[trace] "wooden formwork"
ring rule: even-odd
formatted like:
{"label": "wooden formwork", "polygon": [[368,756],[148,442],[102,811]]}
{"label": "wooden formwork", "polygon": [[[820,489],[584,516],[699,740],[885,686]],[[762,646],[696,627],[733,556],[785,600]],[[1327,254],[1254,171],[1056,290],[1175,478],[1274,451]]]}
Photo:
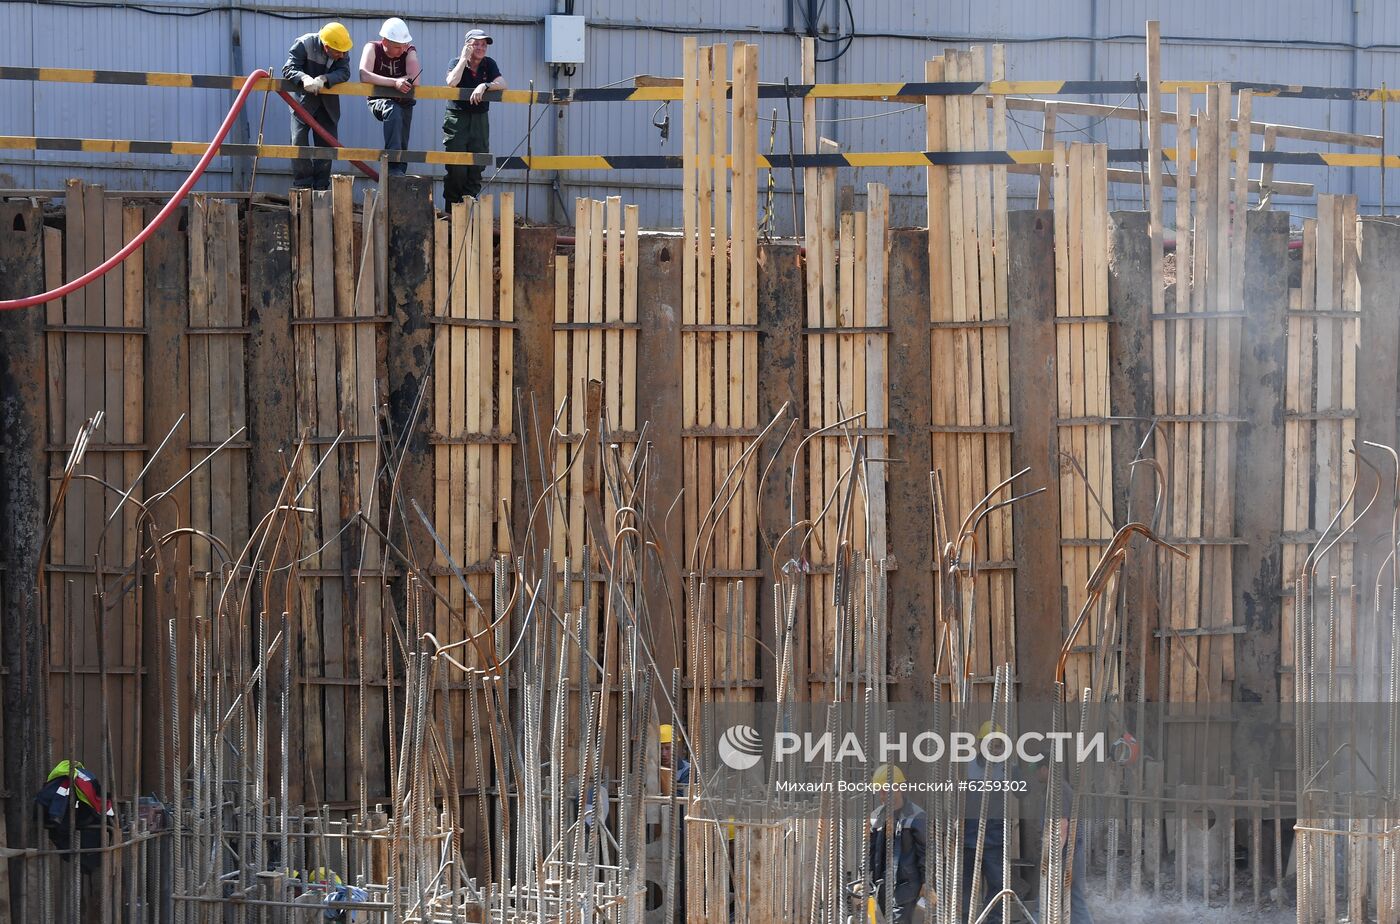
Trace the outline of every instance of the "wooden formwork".
{"label": "wooden formwork", "polygon": [[[1065,635],[1085,603],[1089,578],[1114,532],[1113,456],[1109,429],[1109,398],[1107,149],[1104,145],[1054,145],[1054,196],[1056,304],[1057,402],[1059,459],[1061,560],[1065,600],[1061,607]],[[1076,698],[1090,685],[1098,696],[1115,694],[1120,691],[1100,688],[1105,679],[1093,675],[1090,653],[1100,643],[1097,614],[1092,614],[1079,635],[1070,641],[1073,653],[1066,666],[1065,687]]]}
{"label": "wooden formwork", "polygon": [[[1005,167],[964,166],[928,169],[928,205],[932,379],[932,466],[943,473],[952,530],[999,483],[1011,476],[1011,411],[1007,281],[1007,211]],[[989,698],[994,667],[1015,662],[1014,561],[1011,512],[1004,508],[985,517],[969,552],[977,562],[976,617],[972,625],[972,670],[979,700]],[[1006,135],[1004,99],[970,96],[927,98],[927,150],[981,150],[1004,142]],[[966,52],[950,51],[926,64],[925,79],[982,81],[988,76],[984,49],[976,47]],[[1003,79],[1006,70],[1000,45],[992,49],[991,79]]]}
{"label": "wooden formwork", "polygon": [[[569,600],[570,628],[584,627],[589,657],[600,662],[609,651],[608,675],[617,677],[619,646],[615,623],[608,639],[602,616],[607,590],[600,561],[613,555],[612,547],[599,547],[597,536],[612,536],[619,500],[604,490],[603,466],[614,472],[633,463],[637,442],[637,359],[638,211],[635,205],[624,206],[619,196],[604,201],[576,200],[575,254],[555,256],[555,306],[553,330],[554,410],[563,414],[555,424],[559,434],[553,462],[554,477],[562,478],[543,518],[549,529],[554,567],[562,577],[558,600]],[[571,777],[579,772],[579,728],[571,724],[561,765]],[[602,441],[599,464],[589,468],[587,441]],[[568,682],[577,689],[581,659],[570,659]],[[619,700],[615,689],[606,697],[606,709],[616,710]],[[603,746],[612,765],[615,741]],[[582,707],[575,695],[570,714],[579,715]],[[603,522],[590,523],[593,511]],[[590,386],[598,404],[590,405]],[[596,497],[600,503],[594,509],[588,500]]]}
{"label": "wooden formwork", "polygon": [[[700,46],[689,37],[683,49],[683,143],[686,167],[683,176],[682,424],[684,480],[684,562],[688,573],[686,645],[692,744],[701,748],[699,710],[712,701],[754,701],[758,687],[758,577],[758,460],[751,448],[759,433],[757,380],[758,376],[757,125],[758,46],[737,42],[732,49],[732,95],[729,46]],[[688,873],[694,912],[704,920],[721,920],[727,913],[728,852],[722,842],[734,839],[734,826],[694,825],[687,827]],[[749,876],[763,859],[753,856]],[[732,133],[728,104],[733,95]]]}
{"label": "wooden formwork", "polygon": [[[104,418],[88,444],[82,478],[74,480],[49,542],[45,571],[50,681],[48,709],[50,749],[40,762],[73,758],[83,761],[108,784],[124,792],[134,791],[137,754],[135,723],[140,682],[138,654],[142,614],[133,597],[107,594],[112,576],[125,570],[136,557],[137,504],[128,503],[114,516],[122,487],[134,482],[146,450],[142,405],[146,373],[142,342],[145,323],[142,266],[138,256],[102,281],[46,306],[49,404],[48,446],[51,476],[60,476],[84,421],[100,413]],[[67,185],[66,233],[45,229],[45,282],[50,287],[81,275],[121,248],[141,226],[141,209],[106,196],[103,188],[72,181]],[[50,477],[49,499],[56,497],[60,479]]]}
{"label": "wooden formwork", "polygon": [[432,375],[433,519],[441,544],[435,548],[433,570],[439,598],[429,628],[443,646],[474,639],[456,652],[456,659],[474,673],[443,665],[448,689],[443,727],[458,730],[448,744],[457,761],[452,771],[464,800],[461,810],[464,854],[475,861],[487,851],[487,816],[483,802],[492,777],[469,740],[484,731],[482,711],[504,703],[504,693],[493,666],[509,647],[509,619],[500,619],[492,576],[497,557],[510,551],[510,506],[514,445],[514,197],[505,193],[499,200],[499,240],[496,225],[497,200],[491,196],[460,202],[435,223]]}
{"label": "wooden formwork", "polygon": [[[868,553],[877,566],[885,559],[887,538],[883,449],[887,423],[886,243],[888,228],[888,191],[880,183],[867,186],[867,211],[836,214],[835,170],[819,170],[814,191],[820,206],[808,214],[816,220],[807,229],[809,287],[806,312],[807,402],[806,498],[803,559],[809,571],[807,624],[812,683],[807,695],[816,702],[830,697],[839,678],[851,683],[884,682],[865,675],[867,633],[859,631],[850,617],[842,623],[837,598],[837,573]],[[886,661],[883,643],[872,660],[883,673]],[[883,639],[885,621],[881,615],[875,623]]]}
{"label": "wooden formwork", "polygon": [[685,170],[683,263],[685,278],[682,310],[684,463],[686,472],[684,552],[688,570],[706,577],[706,600],[688,640],[694,689],[712,691],[720,699],[752,699],[757,677],[757,463],[744,452],[758,432],[756,379],[758,374],[756,177],[757,47],[738,42],[733,49],[733,205],[729,208],[731,145],[727,112],[729,49],[725,46],[696,47],[693,41],[686,45],[684,134],[688,163],[697,167]]}
{"label": "wooden formwork", "polygon": [[[1169,461],[1162,522],[1168,535],[1186,550],[1188,557],[1167,556],[1162,562],[1171,625],[1163,627],[1165,694],[1176,701],[1229,701],[1233,677],[1233,636],[1237,632],[1231,596],[1234,516],[1233,463],[1238,358],[1244,289],[1244,259],[1248,136],[1233,149],[1229,88],[1210,86],[1205,113],[1199,117],[1195,175],[1189,169],[1191,94],[1177,94],[1176,288],[1174,310],[1154,310],[1154,406],[1158,419],[1157,458]],[[1238,121],[1249,121],[1250,93],[1239,94]]]}
{"label": "wooden formwork", "polygon": [[1331,621],[1335,636],[1324,628],[1311,636],[1319,647],[1317,655],[1343,669],[1338,688],[1323,696],[1327,700],[1352,700],[1356,681],[1345,669],[1356,666],[1355,535],[1348,535],[1356,507],[1346,496],[1357,478],[1354,446],[1357,430],[1357,351],[1360,316],[1357,286],[1356,197],[1319,195],[1317,218],[1303,221],[1300,286],[1291,290],[1287,324],[1287,376],[1285,386],[1285,454],[1282,552],[1281,693],[1287,702],[1295,699],[1295,652],[1291,643],[1298,630],[1295,583],[1309,551],[1321,541],[1339,540],[1316,566],[1315,592],[1321,608],[1333,586],[1338,593],[1338,609]]}
{"label": "wooden formwork", "polygon": [[[360,226],[353,209],[351,178],[337,176],[328,192],[295,191],[291,200],[292,310],[297,427],[308,447],[299,458],[298,485],[317,472],[303,499],[315,510],[304,519],[300,558],[301,722],[306,800],[348,807],[388,796],[383,745],[383,693],[377,682],[384,669],[384,628],[378,586],[382,565],[376,541],[351,542],[364,536],[355,515],[363,510],[374,523],[377,457],[376,403],[381,319],[376,310],[375,264],[362,245],[373,229]],[[366,226],[376,221],[375,196],[369,192],[362,220]]]}

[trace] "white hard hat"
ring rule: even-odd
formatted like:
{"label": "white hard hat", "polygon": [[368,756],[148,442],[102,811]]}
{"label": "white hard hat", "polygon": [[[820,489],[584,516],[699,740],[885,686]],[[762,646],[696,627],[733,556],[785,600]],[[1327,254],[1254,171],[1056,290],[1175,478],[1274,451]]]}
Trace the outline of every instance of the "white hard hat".
{"label": "white hard hat", "polygon": [[384,21],[379,34],[383,38],[396,43],[406,44],[412,41],[409,30],[403,19],[396,17],[390,17]]}

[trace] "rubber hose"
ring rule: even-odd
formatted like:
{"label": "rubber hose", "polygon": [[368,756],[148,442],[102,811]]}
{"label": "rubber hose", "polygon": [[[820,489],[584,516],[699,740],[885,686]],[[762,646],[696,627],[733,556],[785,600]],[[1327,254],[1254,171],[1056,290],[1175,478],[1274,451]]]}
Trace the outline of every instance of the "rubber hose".
{"label": "rubber hose", "polygon": [[[294,97],[285,91],[278,90],[278,94],[308,127],[330,146],[338,148],[342,146],[337,138],[322,127],[309,112],[296,101]],[[371,179],[377,182],[380,178],[378,172],[360,161],[351,160],[350,163]]]}
{"label": "rubber hose", "polygon": [[25,298],[10,300],[0,300],[0,310],[20,309],[46,303],[65,296],[96,281],[123,262],[143,244],[176,210],[212,161],[233,125],[258,79],[271,76],[265,69],[255,69],[248,75],[233,104],[207,149],[182,185],[150,223],[119,251],[101,264],[79,277],[55,289]]}

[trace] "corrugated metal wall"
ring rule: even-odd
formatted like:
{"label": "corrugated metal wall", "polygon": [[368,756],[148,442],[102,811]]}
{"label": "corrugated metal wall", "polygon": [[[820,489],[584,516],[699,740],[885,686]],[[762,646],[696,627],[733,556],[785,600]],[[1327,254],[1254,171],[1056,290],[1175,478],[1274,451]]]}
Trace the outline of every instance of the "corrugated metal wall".
{"label": "corrugated metal wall", "polygon": [[[682,37],[691,32],[708,42],[744,38],[760,42],[762,81],[798,80],[798,39],[784,29],[804,30],[810,8],[827,38],[858,32],[856,41],[821,43],[820,81],[921,80],[924,60],[945,48],[1003,41],[1011,79],[1131,78],[1145,70],[1141,32],[1149,15],[1163,19],[1163,75],[1183,79],[1231,79],[1356,86],[1400,85],[1400,6],[1390,0],[1182,0],[1165,8],[1147,0],[1092,0],[912,3],[895,0],[734,0],[680,5],[664,0],[622,0],[609,4],[581,2],[574,11],[588,16],[587,59],[574,77],[553,77],[543,59],[543,15],[555,8],[546,0],[531,5],[487,0],[469,22],[449,0],[405,0],[392,11],[409,21],[431,82],[440,82],[469,24],[489,25],[497,41],[491,50],[513,88],[627,84],[635,74],[677,75]],[[152,0],[139,9],[112,2],[91,5],[65,0],[64,5],[18,2],[0,4],[0,33],[9,35],[5,64],[225,73],[261,66],[279,70],[292,39],[334,15],[346,22],[358,44],[375,37],[380,17],[350,16],[329,0],[231,5]],[[11,83],[0,96],[0,133],[200,141],[212,135],[232,94],[217,91]],[[539,153],[680,153],[680,104],[669,107],[672,131],[665,142],[652,122],[665,120],[668,107],[631,103],[578,105],[559,114],[537,107],[531,145]],[[72,174],[116,188],[171,189],[193,158],[4,152],[0,159],[0,187],[57,188]],[[574,197],[621,193],[640,205],[646,227],[679,224],[678,177],[661,171],[564,175],[558,195],[538,176],[530,192],[530,216],[545,221],[551,201],[568,217]],[[833,101],[820,105],[824,133],[850,150],[920,149],[923,142],[923,113],[916,107]],[[1379,133],[1380,105],[1263,99],[1255,103],[1255,119]],[[1378,210],[1381,198],[1380,171],[1279,167],[1276,178],[1314,182],[1320,192],[1356,192],[1366,213]],[[853,172],[852,184],[878,179],[890,185],[895,224],[923,224],[923,172],[914,167]],[[500,154],[526,150],[527,107],[494,106],[491,147]],[[1067,136],[1136,147],[1139,133],[1132,122],[1080,119],[1060,123]],[[765,100],[762,107],[764,150],[773,131],[775,151],[787,151],[789,131],[800,140],[800,106]],[[287,109],[274,96],[263,121],[260,97],[248,108],[248,134],[275,143],[289,140]],[[381,135],[361,100],[347,99],[340,134],[347,144],[379,146]],[[443,103],[431,101],[419,105],[411,139],[415,148],[436,147]],[[1012,148],[1040,146],[1040,116],[1013,112],[1008,134]],[[222,160],[204,184],[209,188],[247,188],[249,165]],[[286,187],[286,162],[259,163],[257,187],[276,191]],[[782,172],[775,176],[777,229],[789,229],[792,207],[780,195],[791,186]],[[1024,206],[1033,186],[1029,178],[1013,177],[1013,207]],[[1137,188],[1118,185],[1112,192],[1121,208],[1141,202]],[[496,181],[520,189],[524,176],[502,173]],[[1095,100],[1136,107],[1135,98]],[[1390,117],[1387,135],[1400,139]]]}

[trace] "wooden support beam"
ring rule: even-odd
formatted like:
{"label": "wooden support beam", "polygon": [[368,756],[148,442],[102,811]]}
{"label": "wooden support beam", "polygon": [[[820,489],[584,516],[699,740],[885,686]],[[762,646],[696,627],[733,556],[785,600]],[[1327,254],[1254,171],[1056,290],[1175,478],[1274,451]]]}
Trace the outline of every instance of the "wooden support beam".
{"label": "wooden support beam", "polygon": [[[431,508],[433,476],[432,453],[426,438],[433,422],[433,387],[429,384],[412,431],[403,439],[413,420],[414,408],[429,372],[433,355],[434,273],[433,256],[435,219],[431,177],[390,176],[388,193],[393,207],[376,215],[375,227],[387,222],[388,303],[379,308],[395,318],[388,330],[388,355],[394,359],[387,363],[389,421],[395,438],[402,439],[406,462],[400,472],[400,485],[404,498],[417,498],[426,510]],[[432,542],[416,517],[402,510],[392,512],[393,537],[422,567],[433,561]]]}
{"label": "wooden support beam", "polygon": [[[1150,465],[1129,467],[1150,430],[1153,412],[1153,293],[1166,291],[1149,252],[1154,245],[1149,215],[1141,212],[1112,212],[1110,219],[1108,295],[1111,318],[1109,378],[1112,413],[1121,420],[1111,433],[1113,459],[1117,460],[1113,477],[1114,509],[1119,512],[1119,523],[1135,520],[1153,525],[1157,489],[1165,490]],[[1135,701],[1140,677],[1148,692],[1156,689],[1157,645],[1140,643],[1158,624],[1154,552],[1139,544],[1129,556],[1120,580],[1126,589],[1129,620],[1127,635],[1129,669],[1125,699]],[[1152,459],[1155,446],[1150,438],[1142,450],[1143,459]]]}
{"label": "wooden support beam", "polygon": [[[555,411],[554,396],[556,383],[554,377],[555,350],[553,326],[556,294],[555,250],[557,231],[551,228],[522,228],[517,230],[514,243],[515,281],[514,312],[518,329],[513,339],[514,367],[514,386],[520,393],[519,411],[524,414],[526,428],[523,435],[531,449],[521,453],[515,468],[515,496],[520,499],[513,512],[513,529],[518,543],[524,541],[531,512],[523,502],[524,498],[539,499],[544,489],[540,468],[542,447],[535,445],[536,433],[546,436]],[[538,557],[546,543],[541,541],[534,549],[517,548],[517,553]],[[541,511],[539,521],[544,522],[545,512]]]}
{"label": "wooden support beam", "polygon": [[[757,314],[764,351],[769,359],[757,384],[757,418],[767,423],[786,402],[788,419],[806,421],[807,400],[803,363],[803,263],[795,245],[771,244],[760,247],[758,265]],[[794,519],[801,519],[802,496],[791,496],[788,473],[796,466],[795,484],[805,485],[805,466],[794,450],[801,437],[796,433],[780,446],[778,442],[788,422],[780,422],[757,464],[772,467],[759,501],[758,526],[760,534],[758,568],[767,575],[779,572],[783,564],[793,556],[793,546],[786,542],[775,563],[770,551]],[[795,690],[806,691],[806,650],[795,641],[802,636],[797,626],[793,648]],[[783,638],[776,633],[772,618],[759,620],[760,640],[771,650],[779,653]],[[777,684],[776,671],[764,670],[764,700],[773,702]],[[761,612],[767,610],[772,597],[772,580],[767,578],[758,583]]]}
{"label": "wooden support beam", "polygon": [[253,387],[248,395],[249,433],[252,448],[252,509],[260,515],[275,505],[298,436],[295,417],[295,395],[286,382],[287,370],[294,368],[291,321],[292,267],[290,216],[285,209],[254,208],[247,211],[248,235],[248,320],[253,333],[250,343],[248,362]]}
{"label": "wooden support beam", "polygon": [[[1400,363],[1400,312],[1395,311],[1395,294],[1400,291],[1400,224],[1393,218],[1365,216],[1360,219],[1358,231],[1358,304],[1363,332],[1357,364],[1357,391],[1358,439],[1395,447],[1398,439],[1396,403],[1400,388],[1397,383],[1397,369]],[[1383,479],[1381,496],[1361,528],[1361,535],[1374,535],[1389,529],[1388,513],[1393,509],[1388,501],[1394,488]],[[1363,447],[1361,451],[1385,473],[1387,460],[1375,450]],[[1369,496],[1368,484],[1358,487],[1358,497]]]}
{"label": "wooden support beam", "polygon": [[[932,466],[929,435],[933,364],[931,360],[929,323],[930,285],[929,241],[926,231],[897,229],[889,234],[888,278],[889,378],[899,386],[889,389],[889,456],[901,461],[888,467],[889,544],[897,558],[896,571],[890,575],[889,651],[891,675],[898,681],[890,690],[891,699],[920,702],[931,696],[931,666],[934,662],[936,628],[931,617],[935,607],[933,520],[929,476]],[[1008,276],[1015,289],[1014,272]]]}
{"label": "wooden support beam", "polygon": [[[1148,111],[1144,109],[1071,101],[1062,99],[1048,100],[1011,96],[1006,96],[1007,108],[1020,111],[1043,112],[1053,105],[1059,116],[1074,115],[1132,121],[1147,121]],[[1277,137],[1331,144],[1380,149],[1382,145],[1382,136],[1318,129],[1309,127],[1249,121],[1251,134],[1263,135],[1272,129]],[[1176,120],[1176,111],[1161,110],[1164,123]],[[1196,125],[1197,115],[1191,114],[1189,118],[1191,125]],[[1238,125],[1237,120],[1230,119],[1230,127],[1235,130]]]}
{"label": "wooden support beam", "polygon": [[1010,330],[1010,364],[1016,370],[1017,388],[1012,391],[1011,418],[1015,433],[1012,449],[1012,470],[1030,467],[1025,486],[1043,487],[1047,490],[1012,507],[1015,557],[1018,565],[1015,599],[1019,620],[1017,635],[1017,675],[1021,682],[1018,699],[1023,702],[1049,702],[1052,694],[1056,659],[1061,641],[1059,593],[1047,593],[1047,588],[1061,587],[1059,515],[1060,503],[1058,434],[1055,426],[1057,367],[1056,351],[1054,222],[1049,211],[1018,211],[1009,213],[1008,237],[1009,247],[1008,295],[1010,314],[1019,320]]}
{"label": "wooden support beam", "polygon": [[[44,748],[47,673],[44,662],[43,617],[35,584],[48,507],[46,440],[47,389],[44,307],[0,313],[0,338],[6,346],[0,352],[0,437],[6,450],[0,458],[0,556],[5,568],[0,580],[0,664],[4,665],[3,690],[4,719],[0,726],[0,765],[8,794],[0,819],[0,841],[28,845],[39,833],[32,831],[30,794],[41,785],[48,768],[39,764]],[[45,290],[45,232],[41,207],[23,202],[0,203],[0,298],[13,299]],[[10,878],[10,869],[22,872],[25,864],[0,860],[0,920],[40,919],[39,894],[23,894],[24,877]]]}
{"label": "wooden support beam", "polygon": [[[673,235],[644,235],[639,238],[637,296],[639,305],[636,359],[636,396],[638,421],[647,423],[647,437],[655,460],[648,470],[650,481],[647,491],[655,527],[667,552],[649,561],[647,567],[656,577],[644,586],[654,641],[653,653],[661,675],[658,681],[669,689],[672,669],[683,666],[685,624],[681,574],[676,565],[684,551],[682,504],[670,511],[683,486],[682,384],[676,373],[682,366],[681,306],[685,297],[682,288],[682,245]],[[654,691],[653,702],[662,711],[665,697]],[[664,723],[673,718],[660,711]]]}
{"label": "wooden support beam", "polygon": [[1244,308],[1248,315],[1239,346],[1239,412],[1248,422],[1236,428],[1234,517],[1236,534],[1247,541],[1234,549],[1234,603],[1246,632],[1235,640],[1236,700],[1277,702],[1280,645],[1292,646],[1292,638],[1281,638],[1278,622],[1278,591],[1290,577],[1281,573],[1280,544],[1284,498],[1284,393],[1281,387],[1287,376],[1286,345],[1289,262],[1287,212],[1250,212],[1244,271]]}

